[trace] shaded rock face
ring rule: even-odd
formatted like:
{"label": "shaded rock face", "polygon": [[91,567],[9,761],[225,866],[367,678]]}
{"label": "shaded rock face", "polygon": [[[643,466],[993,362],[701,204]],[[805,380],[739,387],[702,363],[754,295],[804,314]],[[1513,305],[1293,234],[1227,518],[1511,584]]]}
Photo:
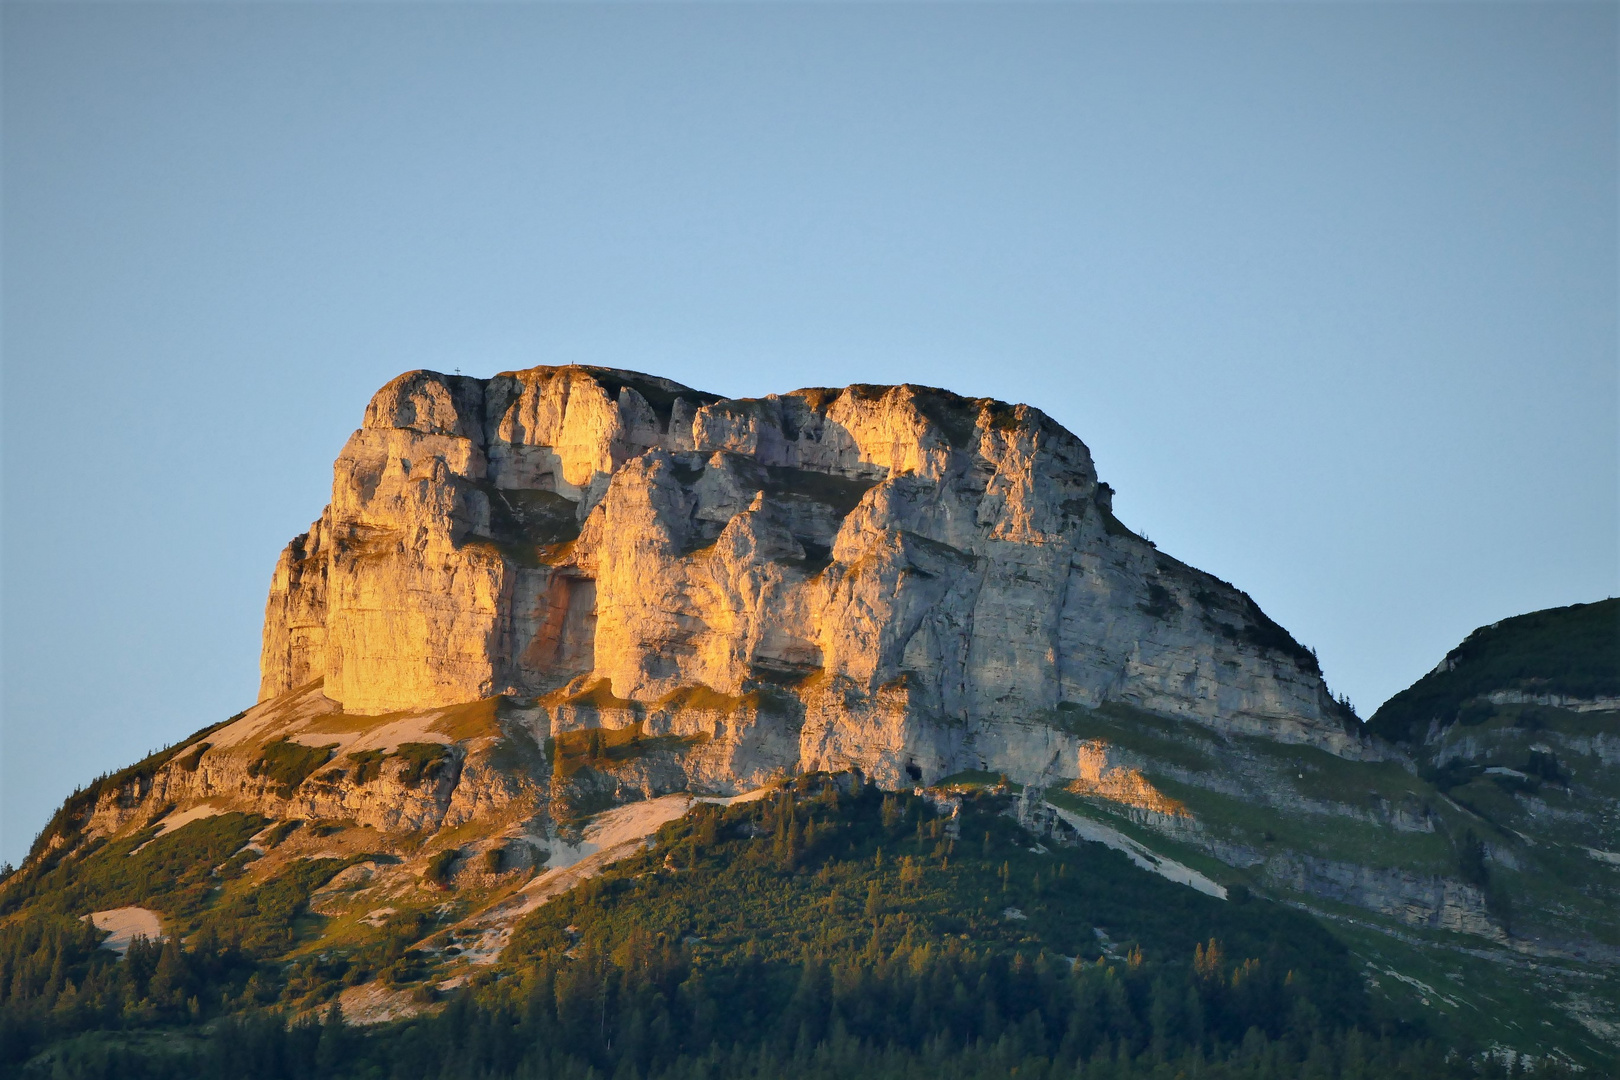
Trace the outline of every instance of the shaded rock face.
{"label": "shaded rock face", "polygon": [[809,390],[731,401],[650,376],[587,367],[544,367],[479,379],[412,371],[380,390],[335,465],[332,504],[281,556],[272,581],[264,631],[261,701],[323,678],[325,695],[353,714],[447,705],[502,694],[533,701],[544,727],[657,721],[664,729],[710,728],[704,784],[792,769],[860,767],[883,782],[930,780],[962,768],[989,768],[1031,778],[1076,775],[1075,748],[1051,726],[1054,709],[1118,701],[1236,731],[1362,757],[1369,747],[1345,729],[1313,659],[1234,587],[1173,560],[1117,523],[1084,443],[1036,409],[909,386]]}

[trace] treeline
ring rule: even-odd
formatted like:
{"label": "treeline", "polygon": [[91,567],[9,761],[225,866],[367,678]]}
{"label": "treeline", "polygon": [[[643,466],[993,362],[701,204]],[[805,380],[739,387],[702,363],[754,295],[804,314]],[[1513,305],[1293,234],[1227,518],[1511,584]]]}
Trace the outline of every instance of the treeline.
{"label": "treeline", "polygon": [[0,935],[0,1077],[21,1065],[45,1047],[89,1033],[104,1033],[121,1040],[154,1030],[191,1030],[217,1023],[220,1018],[264,1012],[271,1008],[290,1013],[318,1008],[346,987],[382,974],[386,981],[421,966],[407,947],[420,937],[425,924],[420,916],[395,917],[371,946],[347,956],[311,956],[287,965],[264,958],[285,931],[284,921],[303,906],[289,901],[289,892],[307,892],[307,881],[269,882],[256,897],[265,909],[232,919],[212,918],[183,946],[174,938],[155,942],[137,937],[123,958],[97,945],[103,934],[85,921],[53,913],[34,914],[7,923]]}
{"label": "treeline", "polygon": [[[298,945],[295,929],[312,893],[346,865],[343,859],[296,860],[275,877],[254,884],[241,880],[257,852],[243,845],[267,823],[257,816],[235,813],[200,820],[153,839],[151,828],[113,841],[95,841],[64,857],[18,875],[0,896],[0,1071],[15,1069],[46,1046],[93,1032],[126,1040],[153,1029],[195,1029],[223,1017],[274,1006],[292,1012],[319,1008],[346,987],[381,975],[390,982],[407,982],[424,974],[419,955],[408,948],[431,928],[430,919],[411,911],[391,918],[371,941],[357,947],[286,962],[283,957]],[[77,913],[134,904],[160,910],[172,936],[161,943],[137,939],[123,959],[97,945],[104,936]],[[264,840],[272,847],[288,834],[279,829]]]}
{"label": "treeline", "polygon": [[[50,1043],[87,1032],[130,1032],[159,1026],[192,1025],[238,1011],[296,1003],[312,989],[323,1002],[344,985],[322,974],[319,987],[312,987],[311,965],[284,965],[277,960],[296,944],[294,927],[312,892],[345,865],[340,859],[301,860],[276,877],[252,887],[215,889],[237,881],[256,852],[242,847],[266,822],[254,815],[228,814],[198,821],[152,840],[151,829],[119,840],[88,845],[71,856],[10,881],[0,900],[0,916],[8,915],[0,932],[0,1069],[19,1064]],[[135,941],[123,959],[97,945],[104,935],[78,914],[133,904],[160,909],[172,932],[167,942]],[[340,960],[337,977],[361,982],[404,951],[406,943],[385,933],[371,948]]]}
{"label": "treeline", "polygon": [[277,1001],[279,980],[273,970],[264,969],[237,945],[223,941],[212,927],[205,927],[187,948],[173,940],[153,942],[137,937],[123,958],[97,946],[102,934],[86,922],[61,915],[43,914],[8,923],[0,937],[0,1069],[17,1066],[46,1044],[84,1032],[138,1030],[166,1025],[190,1025],[236,1010],[260,1007]]}
{"label": "treeline", "polygon": [[265,1012],[224,1019],[207,1034],[178,1045],[141,1047],[95,1039],[64,1043],[24,1074],[65,1080],[207,1078],[225,1080],[591,1078],[910,1078],[944,1080],[1007,1076],[1112,1080],[1189,1076],[1235,1080],[1403,1080],[1564,1075],[1550,1063],[1528,1070],[1396,1033],[1372,1034],[1319,1015],[1287,980],[1252,963],[1230,964],[1216,944],[1176,971],[1142,962],[1075,964],[1052,958],[984,955],[969,950],[900,948],[885,957],[831,963],[815,958],[790,966],[746,962],[707,973],[691,965],[689,952],[665,942],[640,942],[611,956],[587,950],[567,965],[541,964],[505,985],[459,995],[439,1014],[373,1033],[344,1026],[336,1012],[290,1024],[280,1014]]}

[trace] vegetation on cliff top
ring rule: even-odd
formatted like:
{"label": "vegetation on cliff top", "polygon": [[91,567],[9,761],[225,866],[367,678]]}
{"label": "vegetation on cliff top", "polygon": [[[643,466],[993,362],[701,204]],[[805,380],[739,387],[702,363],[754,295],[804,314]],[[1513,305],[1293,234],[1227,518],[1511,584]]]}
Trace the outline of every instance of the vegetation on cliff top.
{"label": "vegetation on cliff top", "polygon": [[1409,743],[1422,740],[1432,720],[1444,726],[1468,720],[1467,706],[1493,691],[1518,691],[1528,695],[1557,695],[1577,698],[1620,697],[1620,598],[1533,612],[1476,629],[1433,671],[1384,703],[1367,723],[1371,732],[1391,741]]}

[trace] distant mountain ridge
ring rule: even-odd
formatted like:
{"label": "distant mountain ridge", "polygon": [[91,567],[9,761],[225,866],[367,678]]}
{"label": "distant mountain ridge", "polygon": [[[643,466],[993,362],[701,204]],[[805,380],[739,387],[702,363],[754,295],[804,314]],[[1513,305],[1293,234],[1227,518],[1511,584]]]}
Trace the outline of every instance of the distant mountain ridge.
{"label": "distant mountain ridge", "polygon": [[1620,709],[1620,599],[1612,598],[1603,601],[1535,611],[1476,629],[1428,674],[1384,703],[1369,720],[1368,729],[1391,742],[1412,743],[1457,722],[1470,704],[1487,706],[1494,696],[1500,705],[1510,699],[1590,711]]}

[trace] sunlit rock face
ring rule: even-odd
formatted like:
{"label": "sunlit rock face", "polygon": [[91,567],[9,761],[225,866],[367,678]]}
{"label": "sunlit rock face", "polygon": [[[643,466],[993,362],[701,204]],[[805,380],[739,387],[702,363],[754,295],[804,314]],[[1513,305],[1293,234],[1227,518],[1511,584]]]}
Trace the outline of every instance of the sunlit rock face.
{"label": "sunlit rock face", "polygon": [[261,700],[324,677],[324,693],[349,713],[380,713],[508,695],[543,713],[548,728],[637,723],[710,740],[688,756],[708,786],[795,769],[859,767],[882,782],[929,780],[963,768],[987,768],[1032,781],[1077,777],[1084,748],[1064,719],[1113,700],[1243,733],[1360,756],[1372,751],[1344,726],[1313,659],[1236,588],[1170,558],[1117,522],[1084,443],[1036,409],[913,386],[850,386],[731,401],[634,372],[572,366],[534,368],[485,380],[419,371],[400,376],[378,392],[336,463],[331,504],[283,553],[273,576],[264,629]]}

